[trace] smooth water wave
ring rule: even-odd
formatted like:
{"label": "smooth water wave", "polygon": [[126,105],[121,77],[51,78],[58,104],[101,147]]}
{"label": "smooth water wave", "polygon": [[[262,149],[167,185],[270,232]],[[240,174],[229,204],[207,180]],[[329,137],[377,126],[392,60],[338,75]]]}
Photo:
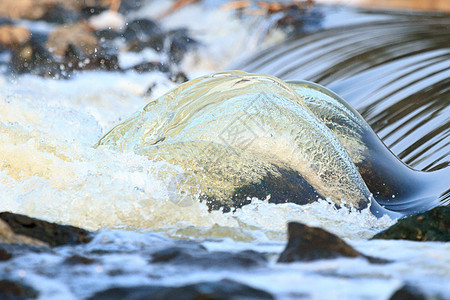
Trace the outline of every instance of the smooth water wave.
{"label": "smooth water wave", "polygon": [[391,13],[386,15],[367,11],[366,16],[389,16],[390,20],[361,22],[361,24],[330,28],[310,34],[302,35],[261,52],[232,67],[253,72],[271,74],[285,80],[308,80],[324,85],[339,94],[356,108],[389,148],[406,163],[415,168],[422,170],[438,169],[449,165],[449,154],[448,150],[450,130],[449,115],[450,79],[450,37],[448,30],[450,19],[447,15]]}

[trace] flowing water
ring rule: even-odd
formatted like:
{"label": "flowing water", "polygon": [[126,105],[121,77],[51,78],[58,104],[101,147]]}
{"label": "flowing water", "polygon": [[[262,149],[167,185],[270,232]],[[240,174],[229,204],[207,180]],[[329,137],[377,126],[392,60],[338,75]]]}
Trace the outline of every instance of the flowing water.
{"label": "flowing water", "polygon": [[[111,286],[132,286],[144,284],[177,285],[228,278],[268,291],[283,299],[303,298],[324,299],[387,299],[395,289],[406,283],[419,287],[428,295],[450,298],[449,243],[394,241],[367,241],[374,234],[396,222],[389,217],[376,218],[367,207],[360,212],[345,207],[339,209],[328,199],[302,205],[291,203],[274,204],[268,199],[255,200],[233,212],[211,211],[196,189],[202,189],[202,181],[192,175],[201,162],[195,157],[173,156],[167,137],[171,138],[201,135],[210,141],[222,132],[218,127],[221,122],[209,123],[208,131],[183,131],[184,118],[189,118],[191,130],[205,122],[188,103],[155,101],[144,94],[150,84],[155,83],[152,94],[161,95],[176,86],[160,74],[108,73],[95,71],[82,73],[67,81],[47,79],[26,75],[15,78],[0,76],[0,209],[99,231],[93,242],[78,247],[61,247],[49,253],[29,254],[0,264],[0,277],[22,280],[41,292],[41,299],[79,299]],[[267,73],[284,79],[316,81],[335,91],[357,108],[393,152],[417,169],[428,170],[442,168],[448,164],[449,111],[448,18],[439,16],[376,14],[343,10],[331,10],[321,25],[328,29],[296,38],[263,52],[244,62],[231,64],[249,72]],[[193,30],[212,44],[208,51],[202,50],[183,66],[193,77],[204,70],[219,71],[240,53],[257,50],[261,45],[240,44],[255,25],[263,31],[264,24],[240,21],[229,12],[205,10],[197,4],[168,18],[164,26],[174,26],[172,20],[184,20],[187,26],[195,19],[203,20],[204,28],[196,22]],[[340,259],[308,263],[276,264],[277,255],[284,248],[286,223],[292,220],[322,227],[344,238],[362,253],[395,261],[387,265],[373,265],[363,259]],[[168,246],[184,244],[177,239],[197,241],[211,251],[236,252],[249,249],[264,253],[269,259],[269,264],[256,268],[201,268],[194,266],[155,265],[149,262],[149,253]],[[161,148],[138,151],[116,151],[135,148],[139,142],[127,135],[128,143],[117,147],[94,146],[105,133],[141,108],[156,106],[159,112],[170,115],[172,105],[177,106],[163,135],[149,135],[142,145],[162,144]],[[252,160],[251,168],[246,168],[244,155],[237,166],[251,176],[260,176],[254,166],[266,165],[267,146],[275,146],[264,140],[249,145],[261,154],[259,162]],[[68,266],[63,260],[75,253],[94,258],[98,261],[91,265]],[[232,162],[222,161],[217,166],[229,177],[234,179]],[[223,112],[210,105],[202,108],[212,120]],[[228,105],[229,116],[244,112],[232,100]],[[342,164],[352,165],[349,157],[336,148]],[[267,124],[289,122],[266,114]],[[361,187],[357,171],[347,183]],[[291,107],[292,116],[309,116],[296,107]],[[345,19],[346,28],[335,28],[339,16]],[[291,143],[292,137],[285,137],[279,129],[279,138]],[[146,14],[154,11],[151,5],[139,13]],[[254,132],[262,124],[253,124],[249,132]],[[217,20],[230,20],[221,26],[216,25]],[[279,144],[279,153],[289,153]],[[191,63],[200,58],[196,69]],[[292,159],[281,163],[294,165]]]}

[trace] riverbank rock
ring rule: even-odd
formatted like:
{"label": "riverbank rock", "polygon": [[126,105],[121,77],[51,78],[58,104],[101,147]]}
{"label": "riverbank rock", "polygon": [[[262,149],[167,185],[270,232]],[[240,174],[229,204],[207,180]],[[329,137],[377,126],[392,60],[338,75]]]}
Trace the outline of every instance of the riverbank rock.
{"label": "riverbank rock", "polygon": [[28,29],[24,27],[11,25],[0,25],[0,48],[5,47],[3,48],[10,49],[14,49],[30,40],[31,35]]}
{"label": "riverbank rock", "polygon": [[296,222],[290,222],[288,225],[288,234],[289,236],[288,243],[285,249],[280,255],[277,262],[289,263],[299,261],[312,261],[322,259],[331,259],[341,257],[363,257],[367,259],[372,263],[388,263],[387,260],[377,258],[365,255],[359,252],[349,245],[339,237],[320,228],[312,227]]}
{"label": "riverbank rock", "polygon": [[11,244],[25,244],[29,245],[48,246],[47,244],[43,242],[33,238],[28,237],[24,235],[15,233],[8,224],[8,223],[3,220],[0,219],[0,243]]}
{"label": "riverbank rock", "polygon": [[0,280],[0,299],[10,300],[29,299],[34,299],[38,297],[38,292],[32,288],[28,286],[14,281],[8,280]]}
{"label": "riverbank rock", "polygon": [[442,241],[446,242],[450,241],[450,207],[446,206],[441,206],[426,212],[414,215],[401,219],[395,224],[389,228],[375,235],[372,239],[400,239],[416,241]]}
{"label": "riverbank rock", "polygon": [[[83,229],[77,227],[66,225],[61,225],[40,220],[23,215],[6,212],[2,212],[0,215],[0,226],[7,224],[14,234],[13,238],[19,236],[19,238],[26,239],[28,242],[31,237],[31,242],[41,241],[51,246],[59,246],[69,244],[88,243],[91,239],[90,235],[91,233]],[[0,241],[8,243],[7,238],[5,241]],[[31,243],[23,242],[27,245]]]}
{"label": "riverbank rock", "polygon": [[231,280],[225,279],[220,281],[208,282],[204,282],[176,287],[160,286],[145,286],[125,287],[111,288],[97,293],[89,298],[97,300],[106,299],[110,300],[121,299],[131,299],[135,300],[142,299],[184,299],[182,300],[199,299],[217,300],[224,299],[275,299],[270,293]]}
{"label": "riverbank rock", "polygon": [[101,7],[105,9],[111,4],[111,0],[1,0],[0,11],[0,17],[12,19],[44,20],[50,22],[55,22],[59,23],[69,21],[65,18],[69,17],[69,20],[78,19],[83,16],[82,12],[86,11],[90,11],[91,8]]}
{"label": "riverbank rock", "polygon": [[22,18],[36,20],[42,17],[47,11],[49,7],[56,4],[56,0],[2,0],[0,7],[0,16],[3,17],[13,19],[18,19]]}

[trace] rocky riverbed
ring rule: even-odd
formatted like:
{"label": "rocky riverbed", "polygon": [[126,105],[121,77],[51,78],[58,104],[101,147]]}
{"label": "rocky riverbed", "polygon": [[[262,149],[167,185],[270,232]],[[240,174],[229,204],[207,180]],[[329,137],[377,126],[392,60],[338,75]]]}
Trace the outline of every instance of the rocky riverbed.
{"label": "rocky riverbed", "polygon": [[[27,270],[14,268],[31,255],[38,260],[42,259],[51,262],[52,268],[59,270],[71,279],[68,283],[76,286],[79,266],[86,268],[95,266],[97,272],[103,273],[107,269],[107,275],[112,282],[116,278],[126,279],[127,274],[133,276],[126,266],[117,265],[121,259],[127,260],[131,256],[139,255],[141,270],[154,271],[154,276],[158,277],[156,269],[185,269],[221,272],[230,270],[239,272],[253,270],[260,272],[269,272],[281,264],[330,260],[342,257],[350,259],[363,260],[365,264],[382,265],[394,264],[396,260],[388,260],[366,255],[360,252],[335,235],[321,229],[294,222],[288,223],[288,241],[284,250],[279,254],[263,251],[247,250],[234,252],[210,250],[200,242],[173,239],[169,240],[156,236],[146,236],[147,243],[139,245],[139,251],[130,249],[130,245],[120,245],[120,239],[109,241],[106,235],[101,243],[117,245],[103,249],[88,243],[95,243],[101,233],[89,232],[80,228],[52,223],[3,211],[0,215],[0,261],[4,262],[6,274],[16,274],[25,279]],[[231,279],[224,279],[216,281],[205,281],[179,286],[149,284],[127,287],[112,287],[96,292],[87,299],[196,299],[201,296],[210,299],[250,298],[255,299],[275,299],[274,295],[263,288],[258,289]],[[377,238],[390,238],[417,239],[449,242],[450,238],[448,215],[450,211],[449,207],[440,207],[426,213],[409,217],[374,237]],[[0,281],[0,296],[5,299],[26,298],[34,299],[39,297],[39,291],[25,284],[26,280],[8,278]],[[418,299],[425,297],[421,291],[411,286],[405,286],[394,292],[390,299],[402,299],[409,296]],[[406,236],[412,232],[431,234],[428,238],[420,237],[416,234]],[[34,266],[46,273],[50,271],[49,266],[40,267]],[[78,296],[89,296],[86,291],[75,291]],[[309,294],[294,296],[309,298]],[[278,257],[274,263],[273,257]]]}

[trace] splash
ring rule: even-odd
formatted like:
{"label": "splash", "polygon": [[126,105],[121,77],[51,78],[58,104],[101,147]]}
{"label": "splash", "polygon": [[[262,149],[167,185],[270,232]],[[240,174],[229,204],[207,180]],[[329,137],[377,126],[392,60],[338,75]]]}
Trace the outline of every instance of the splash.
{"label": "splash", "polygon": [[[272,76],[251,74],[235,71],[215,74],[198,78],[182,85],[149,104],[127,120],[115,127],[98,141],[98,146],[107,146],[112,149],[124,152],[132,151],[140,155],[182,166],[186,173],[177,184],[179,190],[187,189],[192,194],[200,194],[201,198],[207,199],[210,208],[228,207],[240,207],[249,202],[248,197],[268,198],[275,203],[292,202],[302,204],[314,202],[319,198],[329,198],[339,206],[344,198],[349,205],[359,208],[368,207],[370,193],[345,148],[334,134],[310,109],[304,100],[309,97],[295,92],[291,86]],[[335,129],[340,135],[344,137],[344,130]],[[348,112],[342,119],[352,116]],[[357,139],[350,137],[353,142],[357,144]],[[341,112],[347,108],[341,105]]]}

